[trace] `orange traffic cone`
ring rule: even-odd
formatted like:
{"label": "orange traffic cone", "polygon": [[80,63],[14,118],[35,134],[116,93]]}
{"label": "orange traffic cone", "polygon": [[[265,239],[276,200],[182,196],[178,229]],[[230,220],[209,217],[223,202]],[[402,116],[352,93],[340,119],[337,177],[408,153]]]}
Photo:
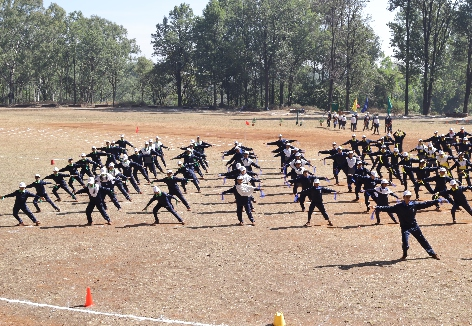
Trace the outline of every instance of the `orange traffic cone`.
{"label": "orange traffic cone", "polygon": [[51,163],[52,166],[53,164],[54,166],[55,162],[52,158]]}
{"label": "orange traffic cone", "polygon": [[90,287],[87,287],[86,292],[86,298],[85,305],[83,306],[87,307],[92,306],[94,304],[93,301],[91,293],[91,291]]}

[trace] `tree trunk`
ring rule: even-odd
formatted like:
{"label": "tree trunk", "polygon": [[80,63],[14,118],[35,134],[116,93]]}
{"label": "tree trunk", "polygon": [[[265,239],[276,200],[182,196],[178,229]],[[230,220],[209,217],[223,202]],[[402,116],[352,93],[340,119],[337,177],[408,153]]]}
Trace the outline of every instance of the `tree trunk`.
{"label": "tree trunk", "polygon": [[411,0],[408,0],[407,4],[406,21],[406,42],[405,47],[406,45],[405,67],[405,116],[408,116],[409,112],[409,89],[410,67],[410,27],[411,29],[410,22]]}
{"label": "tree trunk", "polygon": [[472,70],[471,66],[472,60],[472,39],[469,39],[468,46],[467,68],[466,77],[466,86],[464,100],[463,113],[468,113],[468,104],[470,96],[472,83]]}
{"label": "tree trunk", "polygon": [[179,68],[176,72],[176,83],[178,99],[178,105],[176,106],[181,107],[182,105],[182,80],[181,71]]}
{"label": "tree trunk", "polygon": [[279,105],[282,107],[284,104],[284,81],[280,81],[279,88]]}

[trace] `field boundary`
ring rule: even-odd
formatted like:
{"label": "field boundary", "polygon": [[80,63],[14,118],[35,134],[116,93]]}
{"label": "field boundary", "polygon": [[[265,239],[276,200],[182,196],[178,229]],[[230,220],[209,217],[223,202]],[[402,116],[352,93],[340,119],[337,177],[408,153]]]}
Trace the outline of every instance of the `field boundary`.
{"label": "field boundary", "polygon": [[27,305],[35,307],[44,308],[49,308],[59,310],[63,310],[75,312],[82,313],[97,315],[120,318],[127,319],[133,319],[139,321],[148,321],[165,323],[170,324],[186,325],[197,326],[225,326],[224,324],[218,325],[208,324],[195,322],[191,322],[175,320],[168,319],[164,317],[155,318],[149,317],[145,317],[132,315],[128,315],[116,313],[101,312],[92,310],[75,308],[59,306],[47,304],[37,303],[29,301],[5,298],[0,297],[0,301],[15,304],[20,304]]}

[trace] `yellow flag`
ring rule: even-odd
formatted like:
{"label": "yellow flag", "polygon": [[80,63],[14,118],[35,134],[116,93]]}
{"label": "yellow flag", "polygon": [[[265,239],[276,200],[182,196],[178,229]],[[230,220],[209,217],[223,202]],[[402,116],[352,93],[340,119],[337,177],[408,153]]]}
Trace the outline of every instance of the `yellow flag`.
{"label": "yellow flag", "polygon": [[357,103],[357,98],[356,98],[353,105],[352,110],[353,112],[357,112],[358,102]]}

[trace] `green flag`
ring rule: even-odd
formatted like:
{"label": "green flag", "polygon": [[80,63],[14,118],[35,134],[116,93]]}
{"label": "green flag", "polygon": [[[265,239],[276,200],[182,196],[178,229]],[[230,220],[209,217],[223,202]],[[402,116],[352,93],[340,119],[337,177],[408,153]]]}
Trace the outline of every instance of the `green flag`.
{"label": "green flag", "polygon": [[388,98],[388,103],[387,112],[390,116],[392,108],[392,104],[390,100],[390,98]]}

